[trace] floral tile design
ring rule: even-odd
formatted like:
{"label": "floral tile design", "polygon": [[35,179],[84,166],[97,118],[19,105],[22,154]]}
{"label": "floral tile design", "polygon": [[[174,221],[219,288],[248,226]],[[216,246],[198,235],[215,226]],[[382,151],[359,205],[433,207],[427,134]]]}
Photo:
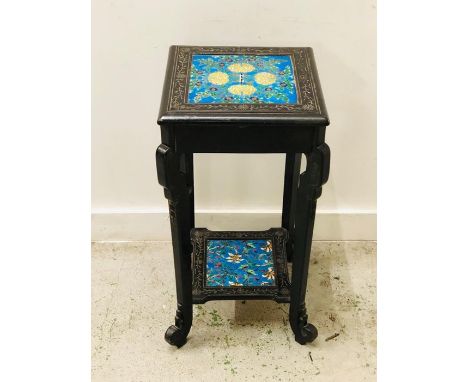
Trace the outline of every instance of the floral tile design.
{"label": "floral tile design", "polygon": [[188,103],[208,104],[212,103],[219,104],[233,103],[238,104],[254,104],[259,103],[282,104],[297,104],[296,88],[291,57],[287,55],[217,55],[194,54],[192,58],[188,96]]}
{"label": "floral tile design", "polygon": [[206,286],[211,287],[228,287],[251,286],[276,286],[272,244],[272,240],[207,240],[206,261]]}

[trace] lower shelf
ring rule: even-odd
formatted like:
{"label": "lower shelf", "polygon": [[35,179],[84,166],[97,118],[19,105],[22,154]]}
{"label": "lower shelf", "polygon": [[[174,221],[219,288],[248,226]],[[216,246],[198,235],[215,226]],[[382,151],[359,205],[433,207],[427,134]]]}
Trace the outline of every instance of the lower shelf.
{"label": "lower shelf", "polygon": [[192,291],[193,303],[203,303],[210,300],[225,300],[270,299],[279,302],[290,302],[290,285],[288,277],[286,249],[286,243],[288,239],[288,231],[283,228],[273,228],[266,231],[241,232],[235,231],[212,231],[202,228],[192,229],[191,236],[193,247],[193,286]]}

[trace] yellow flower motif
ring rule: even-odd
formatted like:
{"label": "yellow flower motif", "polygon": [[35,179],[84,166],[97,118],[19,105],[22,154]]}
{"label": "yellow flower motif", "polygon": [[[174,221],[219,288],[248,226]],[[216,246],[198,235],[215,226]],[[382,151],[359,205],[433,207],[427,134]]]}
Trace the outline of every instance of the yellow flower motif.
{"label": "yellow flower motif", "polygon": [[229,255],[227,259],[228,262],[239,263],[239,262],[245,260],[243,259],[242,259],[241,255],[229,253]]}
{"label": "yellow flower motif", "polygon": [[218,85],[222,85],[228,82],[229,81],[229,77],[227,73],[222,72],[218,71],[219,72],[214,72],[208,75],[208,81],[214,84]]}
{"label": "yellow flower motif", "polygon": [[267,270],[263,275],[263,277],[266,277],[267,279],[274,280],[275,276],[275,273],[272,267],[268,268],[268,272]]}
{"label": "yellow flower motif", "polygon": [[256,88],[254,86],[250,85],[233,85],[229,87],[228,90],[231,94],[238,95],[248,95],[246,96],[253,94],[256,90]]}
{"label": "yellow flower motif", "polygon": [[247,73],[252,71],[256,69],[255,68],[253,65],[246,63],[236,63],[228,66],[228,68],[231,72],[240,73]]}
{"label": "yellow flower motif", "polygon": [[260,248],[266,252],[271,252],[272,250],[272,243],[269,239],[266,243],[265,247]]}
{"label": "yellow flower motif", "polygon": [[259,72],[261,73],[257,73],[254,77],[256,82],[262,85],[269,85],[275,82],[276,81],[276,77],[274,74],[266,72]]}
{"label": "yellow flower motif", "polygon": [[242,283],[234,282],[229,282],[229,285],[232,286],[238,287],[239,286],[243,286],[243,285]]}

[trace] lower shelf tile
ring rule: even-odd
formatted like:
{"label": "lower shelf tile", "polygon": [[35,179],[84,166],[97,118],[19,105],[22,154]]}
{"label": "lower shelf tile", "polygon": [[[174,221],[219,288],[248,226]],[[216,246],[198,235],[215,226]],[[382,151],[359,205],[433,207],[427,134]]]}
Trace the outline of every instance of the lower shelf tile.
{"label": "lower shelf tile", "polygon": [[209,300],[219,299],[271,299],[281,302],[289,302],[289,284],[286,255],[286,244],[288,237],[288,232],[283,228],[275,228],[265,231],[242,232],[234,231],[212,231],[202,228],[192,229],[191,235],[193,247],[193,303],[203,303]]}

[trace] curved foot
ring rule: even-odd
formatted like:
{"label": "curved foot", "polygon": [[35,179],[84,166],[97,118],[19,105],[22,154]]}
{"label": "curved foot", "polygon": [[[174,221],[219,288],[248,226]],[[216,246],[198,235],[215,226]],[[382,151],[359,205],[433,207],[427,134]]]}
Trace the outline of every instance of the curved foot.
{"label": "curved foot", "polygon": [[291,309],[290,314],[290,321],[291,327],[295,335],[295,341],[302,345],[306,344],[305,343],[314,341],[318,337],[318,332],[317,328],[313,325],[307,322],[308,318],[306,311],[305,305],[301,304],[298,311]]}
{"label": "curved foot", "polygon": [[184,345],[187,341],[187,337],[188,333],[185,332],[181,329],[174,325],[171,325],[167,330],[165,334],[165,340],[171,345],[177,346],[179,348]]}
{"label": "curved foot", "polygon": [[303,327],[299,331],[299,333],[295,333],[295,341],[302,345],[306,344],[307,342],[311,342],[315,340],[318,336],[318,332],[317,328],[313,325],[309,323],[308,323]]}
{"label": "curved foot", "polygon": [[175,325],[171,325],[167,330],[165,334],[165,340],[171,345],[179,347],[183,346],[187,341],[187,337],[191,327],[192,321],[192,305],[185,305],[185,310],[183,304],[178,304],[178,308],[176,312],[175,321]]}

